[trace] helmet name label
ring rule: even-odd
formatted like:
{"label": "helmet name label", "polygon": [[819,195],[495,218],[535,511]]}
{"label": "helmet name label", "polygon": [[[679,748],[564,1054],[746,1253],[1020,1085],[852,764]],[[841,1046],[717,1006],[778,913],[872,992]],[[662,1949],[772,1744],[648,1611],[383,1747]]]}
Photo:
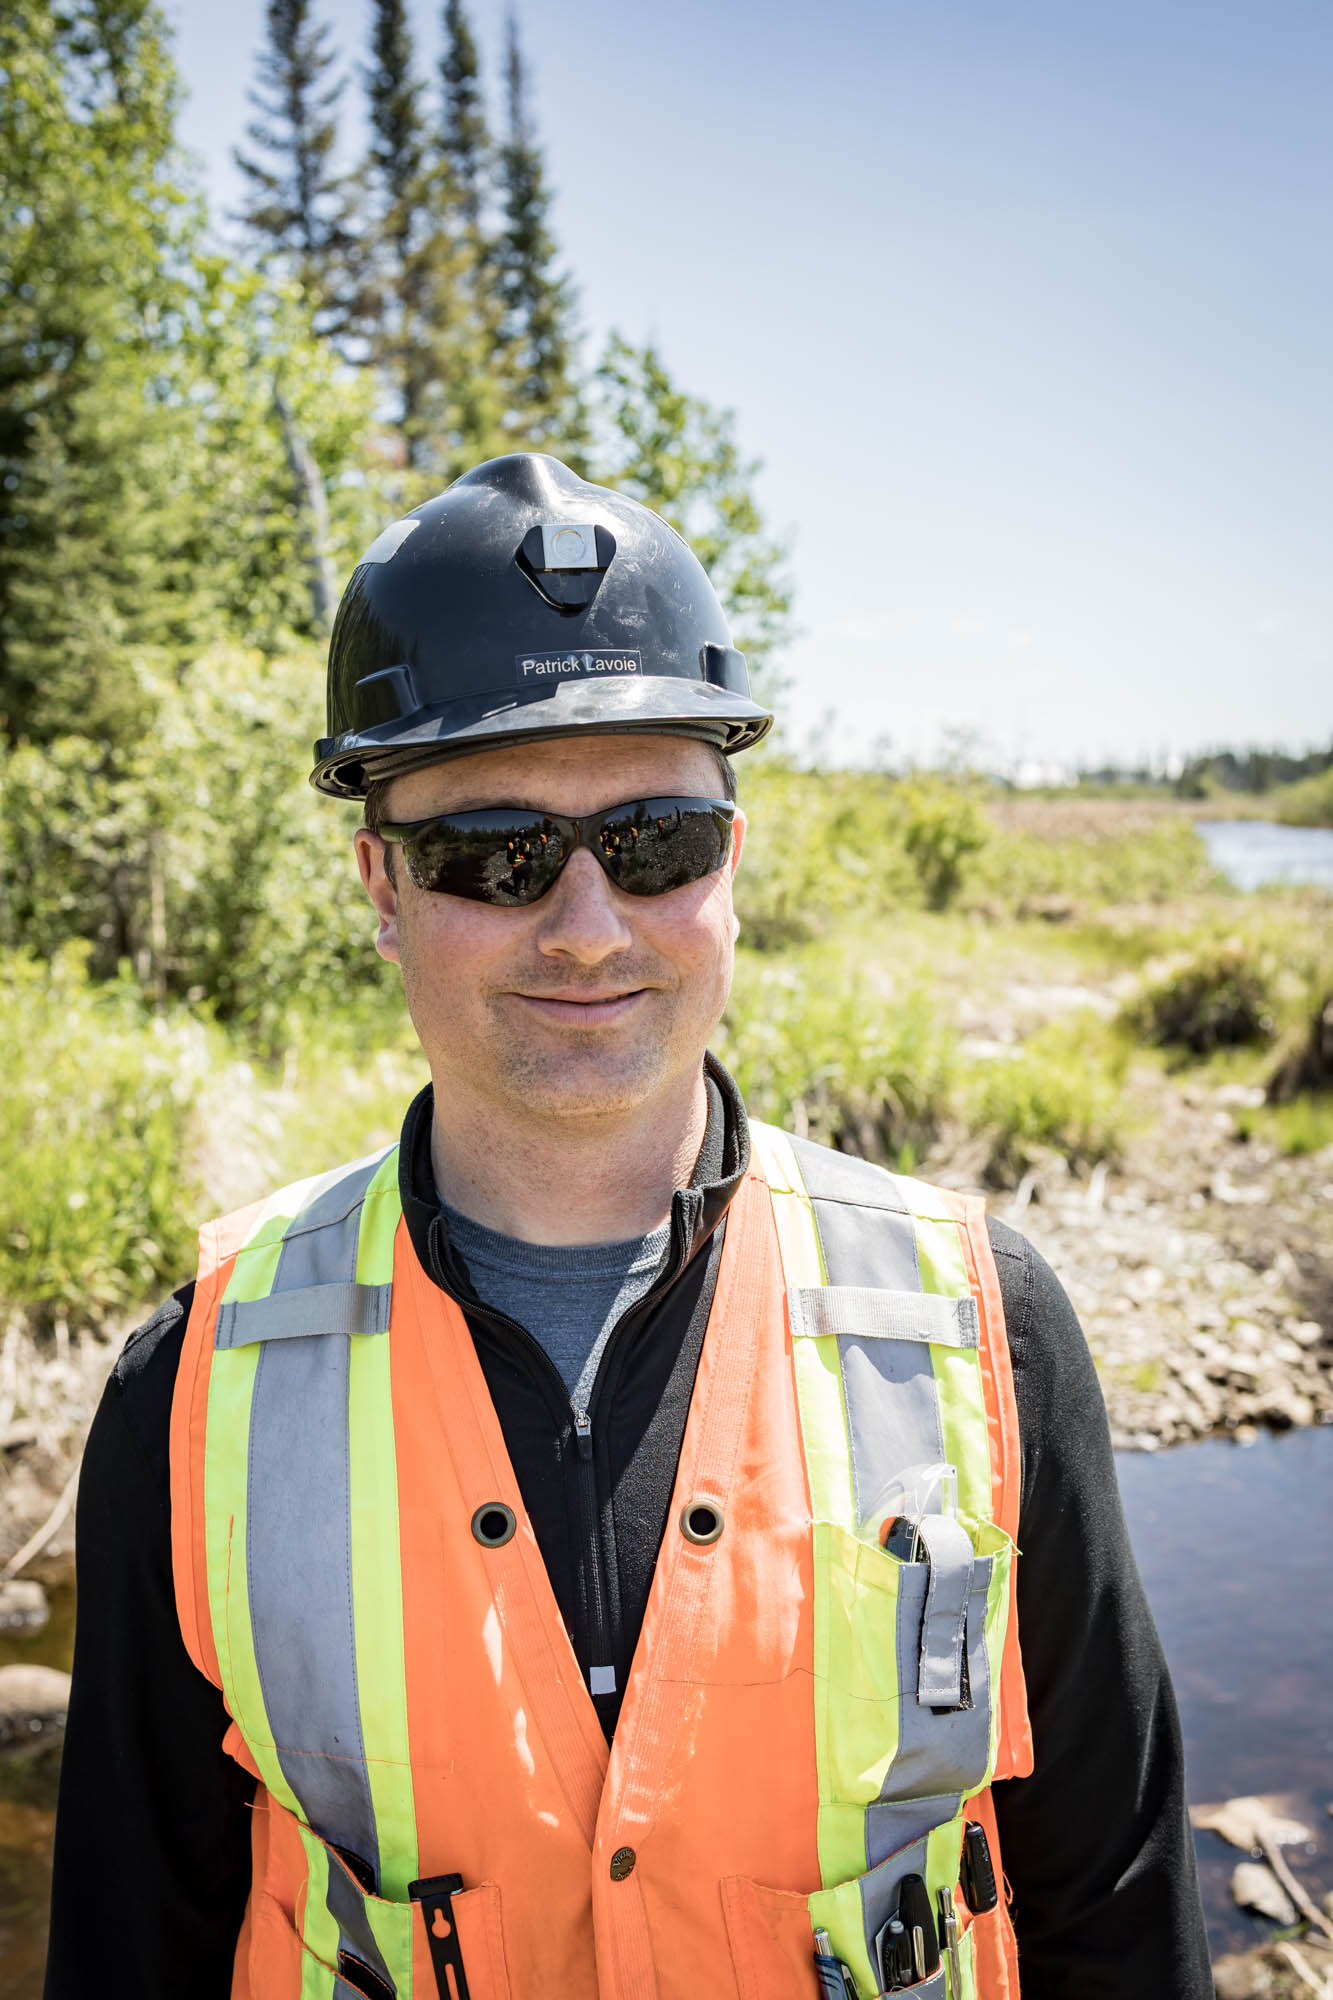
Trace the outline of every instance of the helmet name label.
{"label": "helmet name label", "polygon": [[638,674],[642,672],[641,654],[637,651],[583,651],[563,653],[542,653],[521,655],[516,658],[516,678],[522,683],[553,678]]}

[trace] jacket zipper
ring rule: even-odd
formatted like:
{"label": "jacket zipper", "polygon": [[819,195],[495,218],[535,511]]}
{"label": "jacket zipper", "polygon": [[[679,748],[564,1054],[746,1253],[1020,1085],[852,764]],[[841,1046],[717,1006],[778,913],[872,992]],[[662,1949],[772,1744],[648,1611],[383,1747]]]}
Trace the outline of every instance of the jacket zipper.
{"label": "jacket zipper", "polygon": [[[672,1208],[672,1252],[666,1268],[650,1290],[619,1319],[604,1347],[586,1409],[577,1409],[568,1398],[562,1376],[538,1340],[517,1321],[488,1307],[452,1281],[442,1285],[467,1311],[484,1320],[490,1328],[515,1340],[523,1359],[558,1385],[559,1397],[571,1413],[576,1458],[587,1594],[584,1610],[588,1633],[588,1666],[611,1665],[616,1673],[616,1694],[624,1696],[607,1600],[596,1482],[593,1418],[612,1349],[632,1322],[655,1306],[675,1282],[689,1260],[692,1229],[677,1225],[678,1193]],[[431,1223],[429,1238],[433,1264],[442,1282],[450,1277],[439,1248],[444,1224],[438,1216]]]}

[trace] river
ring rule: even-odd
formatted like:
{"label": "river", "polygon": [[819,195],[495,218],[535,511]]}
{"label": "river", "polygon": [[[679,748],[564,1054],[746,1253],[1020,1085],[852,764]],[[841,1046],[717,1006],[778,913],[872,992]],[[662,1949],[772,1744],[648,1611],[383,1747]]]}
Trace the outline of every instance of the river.
{"label": "river", "polygon": [[[1333,1646],[1333,1593],[1328,1586],[1328,1549],[1333,1537],[1333,1428],[1261,1437],[1247,1447],[1213,1440],[1160,1453],[1119,1455],[1118,1477],[1141,1570],[1174,1677],[1181,1708],[1192,1803],[1210,1803],[1241,1793],[1276,1793],[1319,1836],[1315,1851],[1288,1856],[1316,1895],[1333,1887],[1333,1842],[1327,1808],[1333,1800],[1333,1703],[1328,1695]],[[0,1765],[0,2000],[32,2000],[39,1989],[54,1803],[54,1768],[49,1757],[36,1767]],[[1255,1943],[1264,1928],[1232,1906],[1227,1886],[1239,1856],[1215,1835],[1201,1834],[1197,1846],[1213,1954]],[[72,1641],[72,1589],[67,1585],[55,1594],[53,1624],[37,1639],[0,1641],[0,1661],[27,1658],[68,1667]]]}
{"label": "river", "polygon": [[1312,884],[1333,889],[1333,828],[1288,826],[1263,820],[1237,819],[1213,821],[1202,819],[1194,822],[1215,867],[1235,886],[1246,891],[1277,884]]}

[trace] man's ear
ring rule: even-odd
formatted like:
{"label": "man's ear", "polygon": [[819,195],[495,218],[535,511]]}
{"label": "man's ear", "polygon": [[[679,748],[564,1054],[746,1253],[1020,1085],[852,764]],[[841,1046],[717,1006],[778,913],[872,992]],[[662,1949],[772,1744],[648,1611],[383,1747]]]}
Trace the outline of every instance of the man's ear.
{"label": "man's ear", "polygon": [[354,840],[358,865],[363,885],[379,919],[376,949],[386,961],[400,963],[398,928],[398,892],[389,870],[388,845],[380,835],[363,827],[356,830]]}

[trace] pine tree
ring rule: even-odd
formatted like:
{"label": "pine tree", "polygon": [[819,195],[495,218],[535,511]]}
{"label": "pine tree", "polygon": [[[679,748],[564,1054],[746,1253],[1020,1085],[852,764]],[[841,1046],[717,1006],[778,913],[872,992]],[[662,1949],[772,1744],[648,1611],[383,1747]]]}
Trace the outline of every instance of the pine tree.
{"label": "pine tree", "polygon": [[526,72],[520,48],[516,18],[510,14],[506,26],[507,130],[499,161],[504,217],[497,248],[497,280],[503,309],[501,361],[508,379],[506,424],[515,442],[538,450],[549,444],[576,461],[587,425],[574,378],[576,355],[573,290],[568,278],[556,273],[557,246],[547,223],[551,197],[529,109]]}
{"label": "pine tree", "polygon": [[444,110],[442,148],[455,184],[460,215],[467,231],[480,233],[486,174],[490,159],[491,145],[479,80],[480,67],[477,45],[462,0],[446,0],[443,17],[445,44],[440,66]]}
{"label": "pine tree", "polygon": [[348,187],[333,163],[337,144],[336,108],[345,80],[326,81],[337,56],[326,46],[329,30],[313,21],[310,0],[268,0],[267,45],[256,58],[259,86],[249,97],[260,116],[246,127],[257,156],[235,148],[233,158],[250,183],[251,195],[240,217],[253,237],[269,252],[275,252],[303,289],[318,329],[335,337],[345,332],[349,318],[348,261],[354,245],[348,215]]}

